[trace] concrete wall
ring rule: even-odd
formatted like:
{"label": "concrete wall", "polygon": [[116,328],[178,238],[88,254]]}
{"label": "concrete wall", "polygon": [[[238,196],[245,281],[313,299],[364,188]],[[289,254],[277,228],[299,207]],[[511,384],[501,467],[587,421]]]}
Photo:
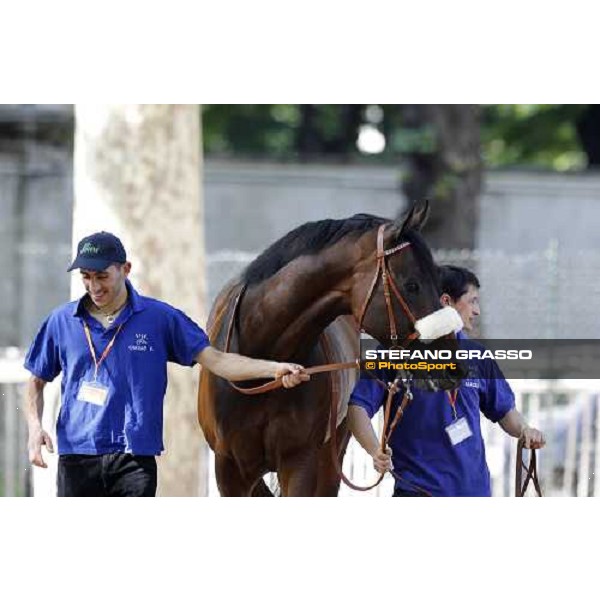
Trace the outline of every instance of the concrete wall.
{"label": "concrete wall", "polygon": [[398,173],[395,169],[363,166],[346,167],[207,162],[205,166],[206,247],[208,255],[208,291],[210,298],[214,297],[223,284],[255,256],[290,230],[306,222],[330,218],[345,218],[357,213],[370,213],[392,218],[398,215],[405,203],[399,191]]}
{"label": "concrete wall", "polygon": [[482,296],[486,337],[547,338],[600,338],[600,321],[597,307],[600,294],[600,176],[591,174],[567,175],[506,172],[487,175],[484,195],[481,200],[481,215],[478,236],[478,272],[483,280]]}
{"label": "concrete wall", "polygon": [[[600,175],[563,175],[544,173],[499,172],[487,174],[481,202],[480,225],[477,237],[477,249],[473,254],[462,251],[439,252],[436,257],[439,261],[471,267],[479,274],[482,285],[482,335],[489,338],[600,338],[600,320],[596,316],[596,299],[600,295]],[[369,212],[393,218],[406,203],[400,194],[397,169],[349,166],[288,166],[261,164],[208,162],[205,171],[209,292],[212,297],[221,286],[259,252],[294,226],[309,220],[346,217],[357,212]]]}
{"label": "concrete wall", "polygon": [[485,191],[481,203],[481,219],[478,234],[478,247],[487,250],[498,250],[514,253],[527,253],[547,249],[550,240],[555,240],[563,251],[573,253],[600,249],[600,174],[563,174],[506,172],[489,174],[486,178]]}
{"label": "concrete wall", "polygon": [[18,203],[20,179],[17,160],[12,157],[0,155],[0,271],[4,274],[0,279],[0,297],[4,299],[0,304],[0,347],[8,345],[15,345],[19,339],[18,330],[18,322],[15,318],[15,311],[18,294],[18,266],[19,262],[17,254],[18,241],[20,226],[19,207]]}
{"label": "concrete wall", "polygon": [[42,318],[55,306],[69,299],[69,281],[65,271],[69,265],[73,198],[71,157],[61,151],[32,144],[18,154],[0,155],[0,271],[3,275],[0,279],[3,301],[0,307],[0,347],[25,345],[34,333]]}

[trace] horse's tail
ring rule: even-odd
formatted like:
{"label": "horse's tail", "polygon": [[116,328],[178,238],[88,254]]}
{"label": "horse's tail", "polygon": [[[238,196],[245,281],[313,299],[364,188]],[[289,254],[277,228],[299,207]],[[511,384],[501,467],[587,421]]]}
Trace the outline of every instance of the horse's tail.
{"label": "horse's tail", "polygon": [[[343,363],[355,361],[359,354],[359,333],[356,323],[351,316],[342,316],[337,319],[324,330],[319,339],[319,344],[324,354],[326,363]],[[352,369],[339,370],[328,374],[330,393],[337,402],[337,427],[345,419],[350,395],[358,378],[357,370]],[[329,439],[329,429],[327,429],[326,440]]]}

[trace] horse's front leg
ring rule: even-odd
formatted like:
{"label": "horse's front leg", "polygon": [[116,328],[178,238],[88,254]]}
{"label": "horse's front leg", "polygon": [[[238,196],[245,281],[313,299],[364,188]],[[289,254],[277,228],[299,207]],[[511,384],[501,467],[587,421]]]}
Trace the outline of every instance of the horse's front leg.
{"label": "horse's front leg", "polygon": [[319,453],[318,448],[309,448],[284,459],[282,459],[278,472],[282,496],[315,496],[317,488],[318,478],[318,469]]}
{"label": "horse's front leg", "polygon": [[[319,459],[318,482],[316,495],[320,497],[324,496],[329,497],[338,496],[341,481],[337,467],[333,460],[331,445],[331,438],[321,448],[319,454]],[[336,430],[336,446],[337,454],[336,458],[338,465],[341,465],[351,436],[348,429],[346,418]]]}
{"label": "horse's front leg", "polygon": [[252,495],[252,491],[260,478],[259,474],[251,475],[242,471],[236,461],[226,456],[217,454],[215,456],[215,472],[217,484],[221,496],[245,497]]}

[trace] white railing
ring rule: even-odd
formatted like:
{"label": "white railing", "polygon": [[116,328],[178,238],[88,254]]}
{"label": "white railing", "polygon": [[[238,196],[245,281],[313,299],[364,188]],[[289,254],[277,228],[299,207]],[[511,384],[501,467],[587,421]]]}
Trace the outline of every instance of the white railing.
{"label": "white railing", "polygon": [[[517,407],[524,415],[529,423],[543,431],[547,441],[547,447],[538,452],[537,458],[540,481],[544,494],[550,496],[600,496],[600,477],[595,476],[596,467],[600,467],[600,380],[510,380],[510,384],[515,393]],[[493,487],[493,494],[497,496],[514,496],[514,480],[516,457],[516,444],[499,427],[483,419],[482,426]]]}
{"label": "white railing", "polygon": [[[509,380],[515,394],[516,405],[531,425],[542,430],[547,438],[547,447],[537,453],[538,473],[544,496],[600,496],[600,476],[595,476],[596,468],[600,469],[600,380]],[[516,462],[517,442],[503,431],[499,425],[490,422],[482,416],[481,425],[492,482],[492,492],[494,496],[513,496]],[[345,460],[345,472],[358,484],[372,483],[375,476],[370,457],[352,439]],[[388,476],[379,488],[366,494],[371,495],[391,495],[393,480]],[[365,494],[353,491],[342,485],[339,495],[348,496]],[[378,435],[382,426],[381,413],[374,421]]]}
{"label": "white railing", "polygon": [[31,472],[28,464],[26,423],[22,415],[21,401],[24,384],[29,374],[22,366],[22,354],[16,349],[10,348],[0,351],[0,395],[1,399],[0,410],[0,496],[23,496],[31,494]]}

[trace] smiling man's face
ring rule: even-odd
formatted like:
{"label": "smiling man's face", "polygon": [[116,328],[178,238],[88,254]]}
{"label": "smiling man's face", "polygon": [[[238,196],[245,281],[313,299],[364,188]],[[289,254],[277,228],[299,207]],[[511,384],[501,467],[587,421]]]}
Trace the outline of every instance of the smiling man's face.
{"label": "smiling man's face", "polygon": [[103,271],[92,271],[84,269],[80,270],[84,286],[93,303],[100,309],[111,307],[115,302],[125,291],[125,282],[130,270],[130,263],[125,263],[121,265],[112,265]]}

